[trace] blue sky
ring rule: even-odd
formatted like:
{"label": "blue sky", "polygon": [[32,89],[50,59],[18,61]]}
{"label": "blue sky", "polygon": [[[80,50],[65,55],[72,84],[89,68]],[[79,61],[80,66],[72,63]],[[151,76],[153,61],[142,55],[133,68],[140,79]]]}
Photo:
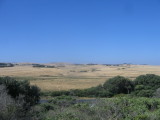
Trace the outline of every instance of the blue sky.
{"label": "blue sky", "polygon": [[122,63],[145,64],[149,64],[160,65],[160,0],[0,0],[0,62],[38,62],[42,63],[53,62],[86,63]]}

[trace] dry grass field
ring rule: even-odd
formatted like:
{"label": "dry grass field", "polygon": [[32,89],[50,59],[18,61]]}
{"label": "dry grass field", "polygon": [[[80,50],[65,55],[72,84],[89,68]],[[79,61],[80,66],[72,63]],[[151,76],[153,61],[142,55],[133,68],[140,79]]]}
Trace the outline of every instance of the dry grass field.
{"label": "dry grass field", "polygon": [[51,90],[59,90],[78,89],[82,89],[87,88],[101,84],[102,84],[109,78],[119,75],[127,77],[131,79],[133,79],[138,76],[140,75],[147,74],[153,74],[160,75],[160,66],[140,65],[130,65],[124,64],[116,66],[98,65],[80,65],[57,63],[55,64],[46,64],[49,65],[53,65],[56,67],[54,68],[40,68],[34,67],[33,68],[31,64],[19,64],[14,67],[10,67],[0,68],[0,76],[8,76],[15,77],[20,80],[29,80],[31,84],[33,84],[39,86],[42,90],[46,91]]}

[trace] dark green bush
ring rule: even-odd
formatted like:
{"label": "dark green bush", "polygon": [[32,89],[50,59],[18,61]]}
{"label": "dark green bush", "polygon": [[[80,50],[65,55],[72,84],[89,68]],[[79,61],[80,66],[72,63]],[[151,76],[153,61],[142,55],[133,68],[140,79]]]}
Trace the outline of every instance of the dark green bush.
{"label": "dark green bush", "polygon": [[1,84],[5,85],[7,90],[8,90],[8,94],[11,95],[12,98],[16,99],[20,96],[23,96],[23,99],[26,103],[27,104],[30,106],[34,105],[38,103],[40,98],[40,89],[36,86],[31,86],[28,81],[17,81],[13,78],[9,77],[0,77],[0,85],[3,85]]}
{"label": "dark green bush", "polygon": [[159,88],[154,92],[153,97],[156,98],[160,98],[160,88]]}
{"label": "dark green bush", "polygon": [[0,120],[32,120],[31,117],[32,119],[32,114],[30,111],[31,107],[32,108],[30,105],[30,109],[29,109],[25,109],[29,107],[25,104],[24,106],[24,103],[23,96],[20,96],[16,98],[16,100],[14,99],[9,95],[5,85],[0,85]]}
{"label": "dark green bush", "polygon": [[51,103],[55,105],[62,106],[60,107],[65,107],[69,106],[73,104],[75,104],[76,100],[75,98],[71,96],[67,96],[63,95],[64,96],[60,96],[56,97],[49,101],[49,103]]}
{"label": "dark green bush", "polygon": [[70,92],[68,91],[63,90],[61,91],[53,91],[51,94],[51,96],[54,96],[52,97],[56,96],[69,95],[70,95]]}
{"label": "dark green bush", "polygon": [[154,92],[159,88],[160,88],[160,76],[152,74],[148,74],[146,75],[142,75],[136,78],[134,82],[135,88],[134,94],[138,96],[148,97],[152,97]]}
{"label": "dark green bush", "polygon": [[109,92],[104,89],[102,85],[97,85],[99,86],[89,88],[84,90],[87,91],[85,93],[85,97],[88,97],[86,96],[91,97],[106,97],[110,96]]}
{"label": "dark green bush", "polygon": [[108,91],[108,94],[111,96],[118,94],[124,93],[125,94],[129,94],[134,90],[134,86],[133,82],[126,78],[121,76],[116,76],[118,77],[111,78],[105,82],[103,86],[106,91]]}

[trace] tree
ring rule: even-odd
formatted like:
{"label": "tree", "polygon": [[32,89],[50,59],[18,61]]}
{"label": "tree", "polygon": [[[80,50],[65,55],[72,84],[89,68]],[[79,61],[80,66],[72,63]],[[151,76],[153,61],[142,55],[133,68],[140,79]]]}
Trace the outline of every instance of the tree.
{"label": "tree", "polygon": [[136,78],[134,82],[135,87],[135,91],[134,94],[138,96],[148,97],[152,97],[154,92],[159,88],[160,88],[160,76],[152,74],[147,74],[145,75],[141,75]]}
{"label": "tree", "polygon": [[122,93],[127,94],[132,93],[130,92],[134,90],[134,86],[133,82],[126,78],[121,76],[117,76],[112,78],[111,78],[104,83],[103,85],[104,89],[108,91],[110,93],[110,97],[111,96]]}
{"label": "tree", "polygon": [[24,96],[23,98],[27,105],[31,106],[37,104],[39,102],[40,96],[40,89],[36,86],[34,86],[30,85],[28,81],[17,81],[13,78],[9,77],[0,77],[0,85],[5,85],[7,90],[8,90],[8,94],[12,96],[11,97],[15,99],[15,100],[20,96]]}

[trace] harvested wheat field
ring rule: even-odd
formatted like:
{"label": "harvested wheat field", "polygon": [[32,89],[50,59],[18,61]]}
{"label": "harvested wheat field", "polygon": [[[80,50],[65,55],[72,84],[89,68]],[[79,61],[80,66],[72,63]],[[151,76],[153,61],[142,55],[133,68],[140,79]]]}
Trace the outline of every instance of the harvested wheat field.
{"label": "harvested wheat field", "polygon": [[20,80],[29,80],[31,84],[39,86],[43,91],[58,90],[80,89],[88,88],[94,86],[101,84],[103,84],[107,79],[118,75],[130,78],[130,79],[134,79],[136,77],[140,75],[147,74],[153,74],[160,75],[160,66],[142,65],[132,65],[128,64],[114,65],[97,65],[91,64],[87,65],[81,64],[71,64],[61,63],[58,63],[54,64],[44,64],[50,66],[54,66],[54,68],[47,68],[33,67],[32,64],[18,64],[13,67],[10,67],[0,68],[0,76],[8,76],[15,77]]}

